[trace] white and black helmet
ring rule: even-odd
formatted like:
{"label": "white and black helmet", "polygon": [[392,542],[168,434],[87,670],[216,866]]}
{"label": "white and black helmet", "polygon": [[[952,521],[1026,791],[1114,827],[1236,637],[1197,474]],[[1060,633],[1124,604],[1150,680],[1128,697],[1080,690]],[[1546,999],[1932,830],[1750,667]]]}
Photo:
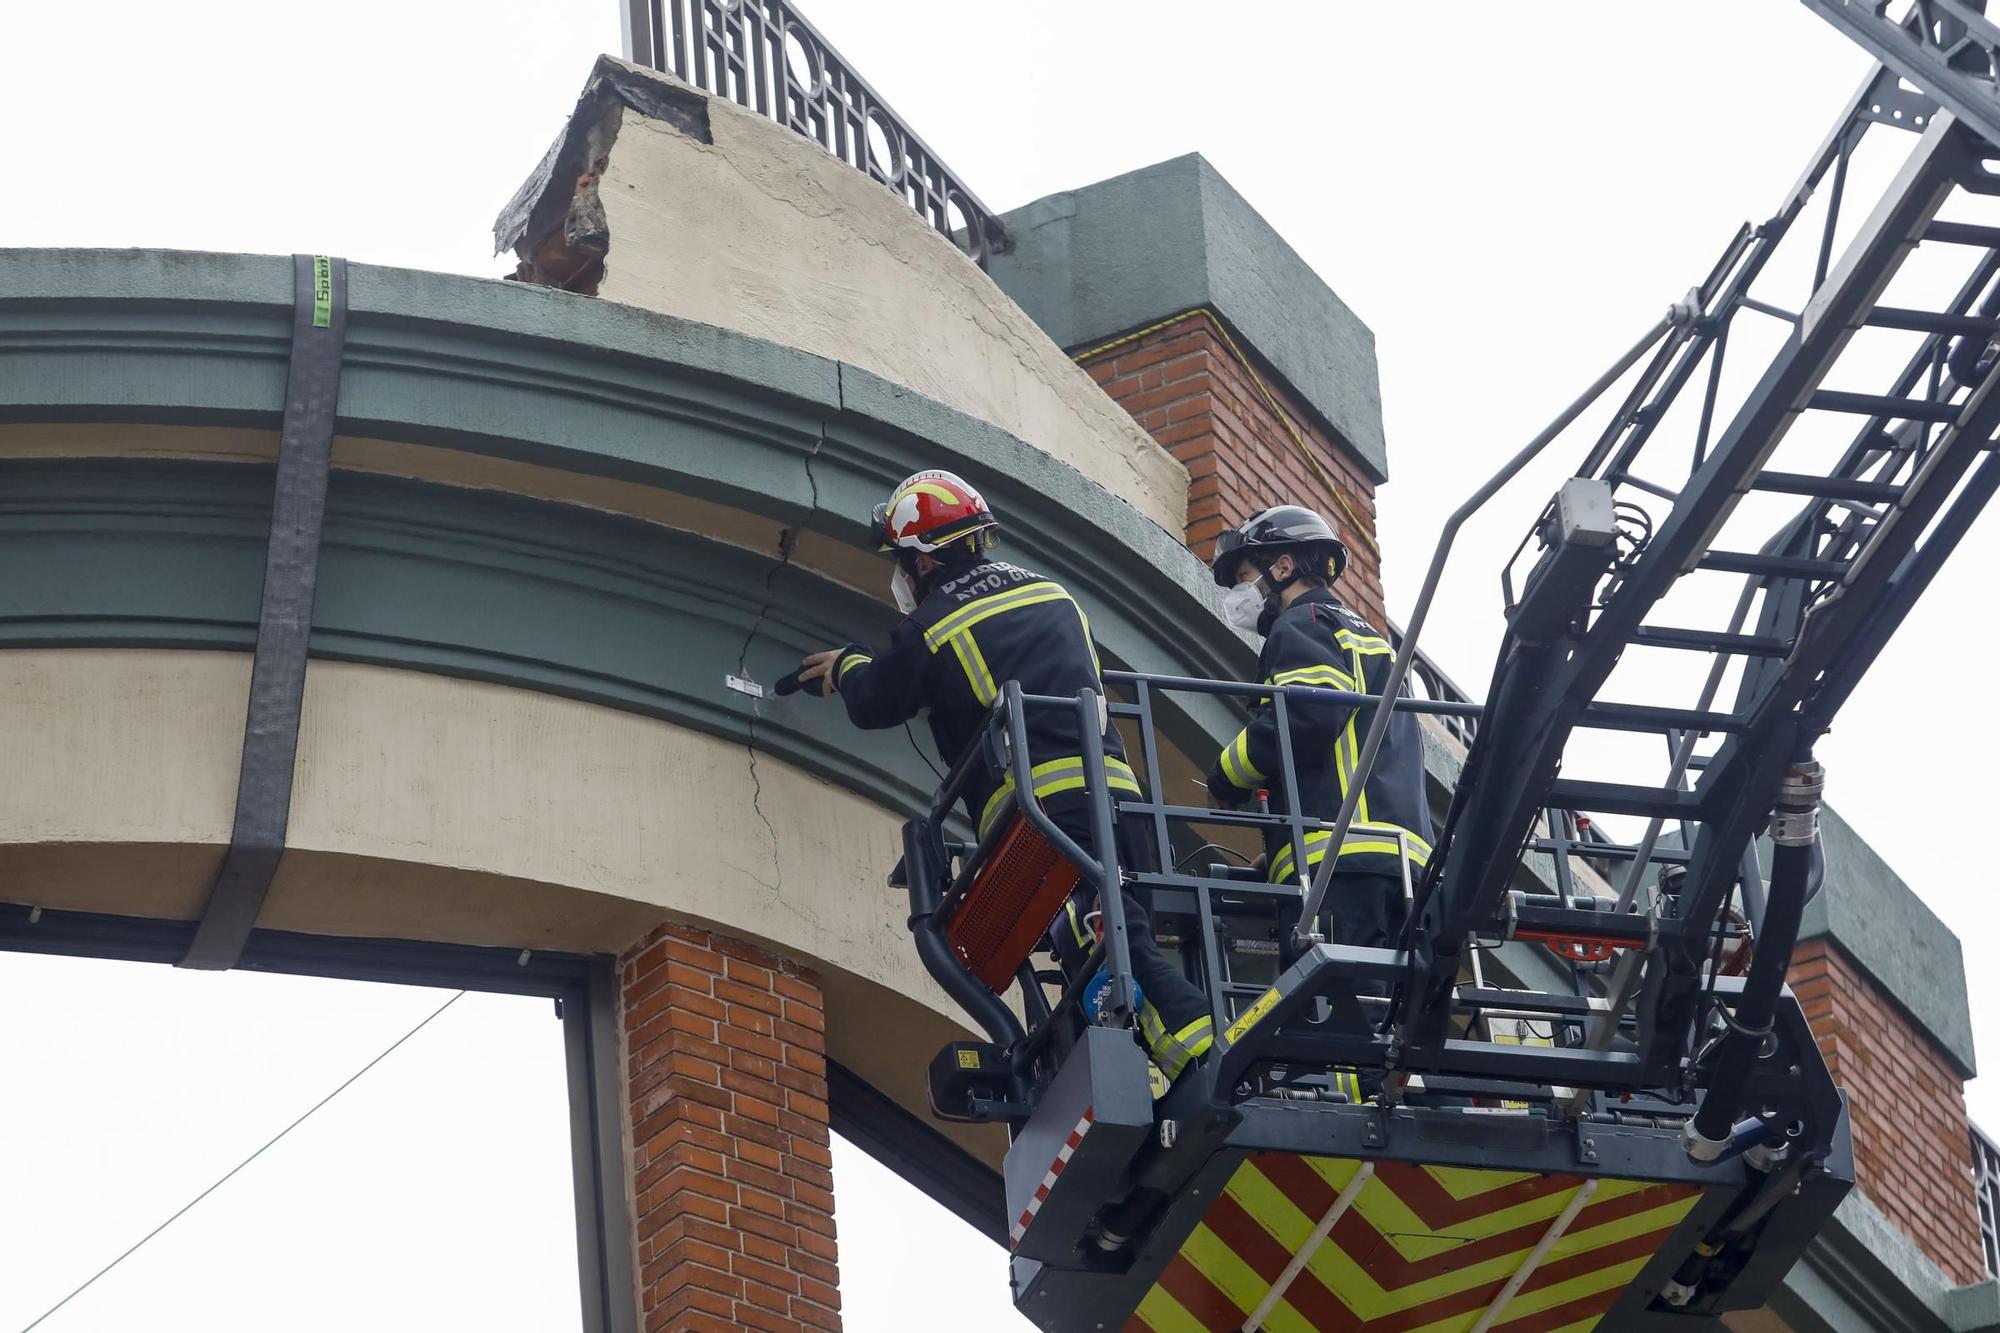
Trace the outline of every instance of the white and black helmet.
{"label": "white and black helmet", "polygon": [[1304,567],[1311,569],[1316,555],[1325,558],[1324,572],[1329,581],[1339,577],[1347,565],[1347,550],[1331,524],[1320,514],[1303,506],[1279,505],[1255,513],[1238,526],[1217,536],[1211,567],[1216,584],[1225,588],[1235,585],[1242,561],[1253,558],[1264,564],[1288,552]]}

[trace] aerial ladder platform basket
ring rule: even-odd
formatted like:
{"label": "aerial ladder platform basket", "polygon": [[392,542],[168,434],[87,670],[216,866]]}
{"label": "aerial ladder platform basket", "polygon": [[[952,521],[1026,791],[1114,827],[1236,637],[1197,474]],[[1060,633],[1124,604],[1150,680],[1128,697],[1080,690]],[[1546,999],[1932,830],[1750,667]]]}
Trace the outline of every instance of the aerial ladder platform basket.
{"label": "aerial ladder platform basket", "polygon": [[[1784,978],[1805,906],[1824,874],[1815,824],[1823,778],[1811,748],[2000,484],[2000,227],[1980,217],[2000,188],[2000,30],[1965,0],[1909,6],[1803,0],[1881,57],[1775,214],[1733,237],[1716,267],[1570,407],[1450,517],[1381,696],[1108,672],[1109,705],[1146,784],[1144,797],[1110,789],[1097,739],[1103,699],[1037,697],[1005,684],[983,735],[904,834],[912,933],[925,966],[986,1036],[939,1052],[930,1069],[931,1107],[941,1118],[1008,1125],[1005,1188],[1013,1289],[1020,1312],[1047,1331],[1680,1329],[1765,1302],[1853,1182],[1845,1107]],[[1161,776],[1205,755],[1232,708],[1269,696],[1284,753],[1274,791],[1296,790],[1286,709],[1307,696],[1352,706],[1367,731],[1355,767],[1369,771],[1393,710],[1458,716],[1464,763],[1395,948],[1329,944],[1319,932],[1330,864],[1289,885],[1219,860],[1276,836],[1303,867],[1308,833],[1341,847],[1357,811],[1318,821],[1286,808],[1222,811],[1174,803]],[[1507,628],[1484,704],[1412,696],[1402,685],[1458,526],[1616,385],[1622,392],[1570,478],[1534,520],[1503,577]],[[1163,1091],[1140,1044],[1120,885],[1149,900],[1157,935],[1210,997],[1215,1047]],[[1084,847],[1029,798],[1025,717],[1035,709],[1074,710],[1093,834]],[[1074,883],[1101,906],[1102,937],[1080,976],[1038,971],[1031,951]],[[978,765],[1014,775],[1009,811],[976,843],[952,837],[953,809]],[[1659,763],[1601,780],[1580,774],[1607,734],[1643,737]],[[1140,865],[1121,865],[1113,827],[1150,829]],[[1893,168],[1862,206],[1846,198],[1887,153]],[[1649,660],[1638,693],[1614,672],[1627,657]],[[1721,391],[1747,360],[1754,375],[1739,399]]]}

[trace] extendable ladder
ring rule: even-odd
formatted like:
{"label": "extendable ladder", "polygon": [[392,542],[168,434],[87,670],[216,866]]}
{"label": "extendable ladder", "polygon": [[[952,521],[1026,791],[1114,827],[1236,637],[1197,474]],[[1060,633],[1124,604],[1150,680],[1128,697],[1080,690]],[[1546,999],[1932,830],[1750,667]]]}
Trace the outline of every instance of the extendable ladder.
{"label": "extendable ladder", "polygon": [[[2000,485],[2000,227],[1971,211],[2000,191],[2000,31],[1966,0],[1804,0],[1881,57],[1775,214],[1741,230],[1665,321],[1451,518],[1383,696],[1108,673],[1149,796],[1113,793],[1095,744],[1098,698],[1035,698],[1006,683],[990,727],[904,836],[912,928],[927,968],[990,1038],[941,1051],[929,1079],[939,1116],[1010,1125],[1005,1173],[1016,1306],[1044,1330],[1272,1330],[1680,1328],[1765,1301],[1853,1181],[1845,1108],[1783,975],[1821,865],[1812,828],[1821,780],[1811,749]],[[1287,810],[1215,811],[1164,795],[1160,712],[1173,697],[1267,695],[1277,712],[1282,789],[1296,791],[1286,709],[1310,694],[1357,708],[1370,726],[1357,766],[1365,776],[1393,709],[1463,716],[1472,706],[1402,696],[1425,614],[1456,527],[1615,382],[1628,389],[1572,476],[1536,520],[1504,577],[1508,630],[1434,851],[1397,949],[1332,945],[1315,933],[1327,881],[1272,885],[1259,870],[1202,863],[1208,830],[1303,839],[1324,830],[1339,847],[1355,811],[1327,823]],[[1004,838],[1075,870],[1102,904],[1104,935],[1082,973],[1065,982],[1007,951],[968,954],[952,921],[1049,888],[1040,874],[1004,872]],[[946,837],[953,805],[978,763],[1026,768],[1026,713],[1073,709],[1094,836],[1087,852],[1037,810],[1018,771],[1013,829],[970,845]],[[1155,923],[1210,994],[1217,1041],[1209,1057],[1162,1093],[1133,1037],[1133,981],[1118,886],[1152,898]],[[1577,774],[1612,735],[1654,738],[1656,760],[1601,780]],[[1507,941],[1539,952],[1556,984],[1486,974],[1484,950]],[[1152,827],[1151,865],[1121,866],[1111,829],[1123,817]],[[1896,160],[1865,212],[1850,200],[1884,151]],[[1109,980],[1094,1019],[1081,993],[1098,966]]]}

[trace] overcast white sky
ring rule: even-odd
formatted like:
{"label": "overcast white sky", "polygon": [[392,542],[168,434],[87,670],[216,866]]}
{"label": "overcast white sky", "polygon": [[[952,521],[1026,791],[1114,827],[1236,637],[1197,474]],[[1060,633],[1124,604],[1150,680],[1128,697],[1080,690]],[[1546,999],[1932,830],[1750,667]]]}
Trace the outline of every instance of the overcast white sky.
{"label": "overcast white sky", "polygon": [[[1775,209],[1868,62],[1794,0],[1701,0],[1556,6],[1295,4],[1226,7],[1173,0],[944,6],[908,0],[806,0],[807,14],[996,209],[1199,149],[1376,331],[1393,480],[1380,497],[1391,611],[1405,616],[1442,516],[1709,267],[1735,225]],[[236,0],[16,6],[0,54],[0,244],[341,253],[357,260],[496,276],[489,222],[559,129],[595,54],[618,45],[616,0],[348,0],[340,5]],[[544,1002],[469,996],[338,1102],[54,1320],[50,1331],[147,1326],[549,1329],[574,1325],[574,1281],[558,1029]],[[442,995],[283,978],[188,975],[106,963],[0,961],[0,1130],[12,1148],[0,1173],[0,1329],[18,1328],[427,1013]],[[1983,838],[1996,712],[1978,695],[1995,647],[1988,577],[2000,553],[1991,521],[1973,536],[1822,745],[1833,801],[1966,941],[1983,1064],[2000,1070],[2000,980],[1972,947],[1999,922]],[[843,1282],[851,1330],[935,1328],[943,1308],[963,1333],[1026,1327],[1008,1309],[1000,1254],[849,1150],[839,1155]],[[1512,488],[1467,532],[1425,642],[1462,684],[1482,690],[1500,625],[1495,567],[1583,446],[1577,442]],[[1973,1084],[1974,1116],[2000,1127],[2000,1097]]]}

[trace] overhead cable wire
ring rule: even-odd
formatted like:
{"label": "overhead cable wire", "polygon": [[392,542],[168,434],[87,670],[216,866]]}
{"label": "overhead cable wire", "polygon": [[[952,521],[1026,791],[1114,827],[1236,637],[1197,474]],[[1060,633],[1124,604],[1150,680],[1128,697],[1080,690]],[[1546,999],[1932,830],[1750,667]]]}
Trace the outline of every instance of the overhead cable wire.
{"label": "overhead cable wire", "polygon": [[352,1085],[468,993],[460,990],[307,1110],[123,1252],[100,1269],[23,1329],[20,1333],[30,1333],[197,1205]]}

